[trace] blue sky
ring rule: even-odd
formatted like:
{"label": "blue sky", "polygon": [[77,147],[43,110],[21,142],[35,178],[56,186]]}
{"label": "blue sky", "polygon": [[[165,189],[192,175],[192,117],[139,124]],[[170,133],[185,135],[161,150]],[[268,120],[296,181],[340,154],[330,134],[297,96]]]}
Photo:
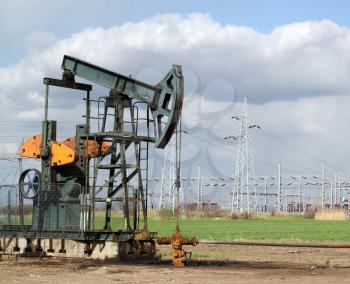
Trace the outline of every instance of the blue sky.
{"label": "blue sky", "polygon": [[[349,26],[350,22],[348,15],[350,7],[350,2],[345,0],[336,0],[334,1],[324,0],[246,0],[240,1],[234,0],[232,1],[177,1],[181,3],[176,5],[175,11],[185,13],[197,11],[208,13],[217,21],[223,24],[229,24],[249,26],[259,31],[268,33],[277,26],[279,26],[296,22],[315,20],[330,19],[341,25]],[[154,1],[155,5],[149,8],[154,11],[160,2],[165,3],[161,5],[165,12],[173,10],[167,5],[165,1]]]}
{"label": "blue sky", "polygon": [[107,28],[131,21],[140,21],[160,13],[174,13],[187,14],[196,12],[207,13],[216,21],[224,25],[241,25],[250,27],[260,32],[269,33],[276,27],[296,22],[330,19],[340,25],[350,26],[350,21],[348,14],[350,7],[350,2],[345,0],[310,0],[306,1],[300,0],[289,1],[283,0],[235,0],[231,1],[187,0],[168,1],[152,0],[138,1],[134,0],[126,1],[115,1],[107,0],[97,1],[93,0],[81,1],[56,1],[28,0],[24,2],[20,0],[5,1],[0,8],[0,31],[2,35],[0,50],[5,56],[1,56],[0,66],[9,65],[19,60],[26,55],[25,44],[21,43],[31,32],[38,31],[50,32],[60,39],[67,37],[86,28],[101,27]]}

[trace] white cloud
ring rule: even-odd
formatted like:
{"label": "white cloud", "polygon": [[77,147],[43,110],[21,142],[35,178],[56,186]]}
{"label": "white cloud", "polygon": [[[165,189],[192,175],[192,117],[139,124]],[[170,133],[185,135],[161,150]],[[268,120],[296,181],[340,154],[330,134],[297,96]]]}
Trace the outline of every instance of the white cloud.
{"label": "white cloud", "polygon": [[36,121],[41,119],[42,115],[42,109],[33,109],[35,110],[22,111],[18,113],[18,118],[21,120],[25,120],[23,121],[30,120],[35,120]]}
{"label": "white cloud", "polygon": [[[15,66],[1,69],[3,89],[8,90],[17,87],[21,84],[27,87],[41,82],[40,78],[46,74],[59,74],[59,68],[63,54],[68,53],[107,67],[127,73],[136,73],[143,68],[155,68],[164,73],[172,63],[182,63],[185,69],[195,73],[201,80],[203,85],[214,79],[225,80],[239,90],[240,95],[247,95],[254,101],[267,101],[271,99],[294,99],[298,97],[348,93],[350,87],[349,76],[350,56],[347,51],[350,46],[350,31],[346,28],[329,21],[297,23],[277,28],[270,34],[261,34],[247,27],[223,26],[213,21],[207,14],[194,14],[187,16],[172,14],[155,16],[138,23],[129,23],[107,29],[100,28],[90,29],[77,33],[66,39],[58,41],[51,39],[53,45],[42,52],[28,57]],[[215,98],[225,99],[225,94],[215,94]],[[38,48],[42,49],[42,42],[37,42]],[[30,44],[35,50],[35,41]]]}
{"label": "white cloud", "polygon": [[[250,109],[252,118],[268,130],[281,136],[290,143],[311,152],[316,156],[334,160],[333,153],[347,150],[342,142],[350,138],[345,130],[350,119],[346,106],[350,103],[349,95],[350,45],[350,30],[330,21],[296,23],[276,28],[271,34],[260,33],[250,28],[231,25],[223,26],[213,20],[207,14],[193,14],[186,16],[174,14],[162,14],[137,22],[131,22],[110,28],[90,28],[74,34],[67,38],[58,40],[50,34],[44,34],[47,38],[40,42],[31,41],[31,48],[41,51],[32,53],[15,65],[0,69],[0,99],[3,111],[0,115],[0,119],[38,118],[36,109],[42,108],[43,89],[42,78],[46,76],[61,77],[60,65],[64,54],[69,54],[125,74],[139,74],[138,78],[156,84],[174,63],[182,64],[186,75],[186,96],[184,121],[199,131],[195,134],[213,141],[220,146],[212,145],[202,141],[204,147],[214,147],[218,170],[226,174],[231,174],[233,158],[228,145],[220,147],[223,136],[239,130],[230,119],[231,114],[239,112],[239,105],[230,103],[237,94],[241,97],[248,96],[250,102],[256,103]],[[77,110],[81,108],[80,96],[65,92],[57,92],[50,97],[50,106],[57,116],[62,116],[71,107],[69,116],[73,124],[77,119]],[[275,145],[273,149],[269,148],[273,141],[263,140],[257,132],[254,137],[260,148],[274,152],[283,158],[302,159],[303,155],[292,149],[285,151],[285,145]],[[302,162],[314,168],[316,161],[310,159]],[[319,145],[310,146],[308,138],[320,141]],[[257,155],[261,159],[268,159],[275,164],[276,158]],[[338,147],[328,147],[326,143],[340,143]],[[96,96],[105,95],[99,88]]]}
{"label": "white cloud", "polygon": [[57,41],[57,39],[54,33],[50,32],[40,31],[42,30],[37,30],[33,32],[32,32],[25,36],[24,40],[24,44],[28,52],[27,52],[30,56],[34,55],[34,56],[47,49],[54,45]]}

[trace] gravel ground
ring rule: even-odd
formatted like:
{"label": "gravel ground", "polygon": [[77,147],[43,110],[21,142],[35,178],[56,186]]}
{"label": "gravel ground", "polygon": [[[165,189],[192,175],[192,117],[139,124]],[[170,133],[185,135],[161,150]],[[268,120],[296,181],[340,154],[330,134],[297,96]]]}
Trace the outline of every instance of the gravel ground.
{"label": "gravel ground", "polygon": [[[164,256],[162,260],[156,263],[143,264],[111,262],[101,262],[89,260],[20,258],[16,260],[11,257],[4,256],[0,264],[0,283],[131,283],[165,283],[169,282],[178,283],[278,283],[330,283],[334,280],[338,283],[349,283],[350,275],[350,249],[325,249],[266,247],[211,245],[202,244],[195,248],[187,248],[195,253],[193,258],[185,268],[173,268],[170,263],[169,256]],[[161,253],[168,252],[170,248],[166,246],[160,249]]]}

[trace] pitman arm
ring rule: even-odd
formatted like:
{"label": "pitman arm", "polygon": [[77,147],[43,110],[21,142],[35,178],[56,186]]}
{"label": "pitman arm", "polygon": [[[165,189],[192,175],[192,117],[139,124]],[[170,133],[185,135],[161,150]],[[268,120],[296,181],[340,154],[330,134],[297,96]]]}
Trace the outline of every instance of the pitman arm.
{"label": "pitman arm", "polygon": [[154,86],[144,83],[135,79],[100,67],[70,56],[65,55],[62,64],[62,69],[68,71],[77,76],[104,86],[130,98],[136,99],[148,104],[151,110],[155,129],[155,146],[158,148],[164,148],[167,144],[176,128],[177,124],[180,119],[183,101],[184,86],[183,82],[182,69],[180,65],[174,65],[164,79]]}

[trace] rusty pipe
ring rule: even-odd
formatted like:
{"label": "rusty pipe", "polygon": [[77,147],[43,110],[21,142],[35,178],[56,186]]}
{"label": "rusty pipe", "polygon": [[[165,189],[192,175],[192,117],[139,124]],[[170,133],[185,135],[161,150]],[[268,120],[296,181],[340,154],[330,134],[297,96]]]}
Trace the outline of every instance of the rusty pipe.
{"label": "rusty pipe", "polygon": [[230,245],[251,246],[261,246],[282,247],[291,247],[312,248],[339,248],[350,249],[350,244],[323,244],[301,243],[279,243],[257,242],[250,242],[234,241],[230,242],[222,241],[201,241],[202,244],[217,245]]}

